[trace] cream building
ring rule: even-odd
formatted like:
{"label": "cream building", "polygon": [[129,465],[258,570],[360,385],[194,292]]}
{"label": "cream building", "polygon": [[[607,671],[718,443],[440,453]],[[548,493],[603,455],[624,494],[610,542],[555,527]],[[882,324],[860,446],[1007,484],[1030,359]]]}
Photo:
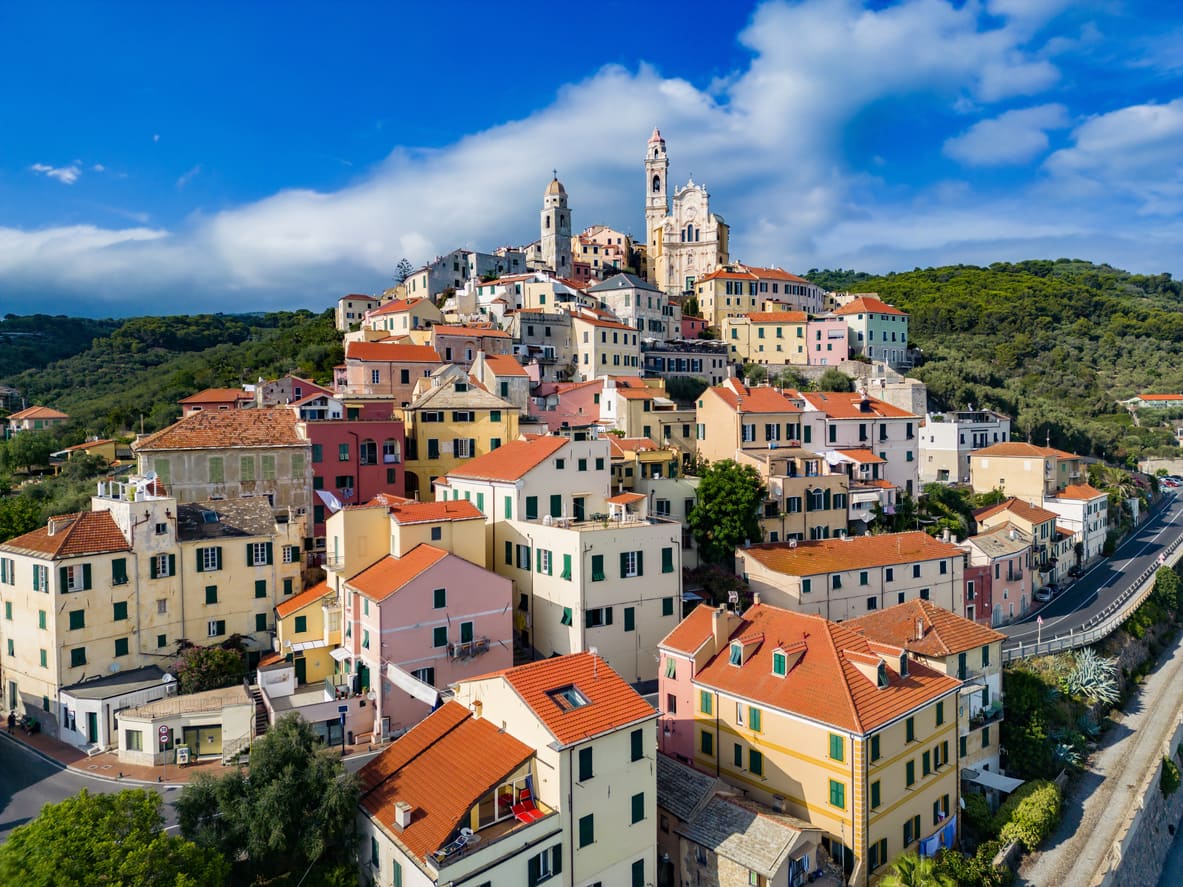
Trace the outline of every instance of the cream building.
{"label": "cream building", "polygon": [[824,290],[802,278],[777,268],[764,268],[734,263],[720,262],[721,266],[698,278],[693,289],[699,304],[700,315],[713,327],[720,329],[725,319],[753,312],[795,311],[810,314],[821,314],[825,307]]}
{"label": "cream building", "polygon": [[[46,526],[0,545],[0,591],[4,600],[4,669],[7,705],[41,719],[44,732],[77,746],[113,747],[113,713],[121,707],[117,694],[107,695],[105,713],[78,700],[97,698],[87,690],[90,682],[149,667],[170,665],[182,640],[201,646],[221,643],[235,633],[243,636],[254,658],[270,645],[273,607],[300,590],[300,538],[293,524],[277,524],[265,499],[234,499],[181,505],[151,480],[136,477],[127,483],[101,482],[89,512],[53,517]],[[122,689],[133,694],[145,689],[134,680]]]}
{"label": "cream building", "polygon": [[646,147],[645,165],[647,253],[649,280],[668,295],[694,291],[696,279],[729,260],[729,228],[720,215],[711,212],[708,193],[705,187],[691,181],[673,192],[672,201],[668,195],[668,158],[665,141],[656,127]]}
{"label": "cream building", "polygon": [[965,553],[954,545],[917,531],[869,536],[850,536],[840,539],[755,545],[736,551],[736,571],[762,599],[775,606],[843,621],[915,599],[925,600],[956,613],[963,612]]}
{"label": "cream building", "polygon": [[970,454],[998,443],[1004,443],[1010,440],[1011,421],[1006,415],[990,410],[955,410],[942,413],[927,413],[919,438],[919,481],[921,485],[934,482],[943,483],[968,483],[971,477]]}
{"label": "cream building", "polygon": [[605,312],[594,312],[585,309],[571,314],[571,320],[576,362],[572,381],[585,381],[606,375],[641,375],[639,334],[636,329],[621,323]]}
{"label": "cream building", "polygon": [[734,378],[727,378],[722,385],[707,388],[696,401],[697,455],[710,462],[726,459],[737,459],[740,453],[775,450],[781,447],[809,447],[813,442],[814,425],[804,425],[802,409],[780,391],[769,386],[749,386]]}

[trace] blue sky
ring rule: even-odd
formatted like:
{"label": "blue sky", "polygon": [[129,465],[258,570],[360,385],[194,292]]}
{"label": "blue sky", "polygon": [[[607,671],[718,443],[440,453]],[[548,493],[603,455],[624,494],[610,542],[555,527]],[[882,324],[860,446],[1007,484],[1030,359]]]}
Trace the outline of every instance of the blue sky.
{"label": "blue sky", "polygon": [[732,229],[732,258],[796,270],[839,266],[879,272],[936,264],[1068,256],[1104,261],[1139,272],[1183,274],[1183,10],[1172,4],[1038,0],[637,4],[611,0],[593,6],[549,3],[11,4],[0,5],[0,311],[109,315],[328,306],[339,294],[382,290],[402,255],[417,263],[458,246],[486,249],[536,238],[541,194],[555,167],[569,192],[575,226],[603,223],[641,234],[644,145],[655,123],[668,140],[673,181],[703,181]]}

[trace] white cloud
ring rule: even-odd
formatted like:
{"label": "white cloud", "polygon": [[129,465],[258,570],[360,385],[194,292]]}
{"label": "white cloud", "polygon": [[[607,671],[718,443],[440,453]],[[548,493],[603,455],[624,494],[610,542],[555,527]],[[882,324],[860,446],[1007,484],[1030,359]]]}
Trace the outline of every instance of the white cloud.
{"label": "white cloud", "polygon": [[105,172],[105,167],[102,163],[93,164],[91,168],[93,172],[100,173]]}
{"label": "white cloud", "polygon": [[1048,149],[1047,130],[1065,128],[1068,124],[1067,108],[1059,104],[1048,104],[1030,108],[1008,111],[995,118],[979,121],[963,133],[946,141],[942,149],[946,155],[968,166],[987,166],[1025,163]]}
{"label": "white cloud", "polygon": [[82,174],[81,166],[76,162],[64,167],[55,167],[40,163],[35,163],[30,166],[31,171],[45,175],[67,185],[73,185]]}
{"label": "white cloud", "polygon": [[176,187],[181,190],[188,185],[188,183],[200,173],[202,169],[201,164],[196,164],[180,176],[176,182]]}

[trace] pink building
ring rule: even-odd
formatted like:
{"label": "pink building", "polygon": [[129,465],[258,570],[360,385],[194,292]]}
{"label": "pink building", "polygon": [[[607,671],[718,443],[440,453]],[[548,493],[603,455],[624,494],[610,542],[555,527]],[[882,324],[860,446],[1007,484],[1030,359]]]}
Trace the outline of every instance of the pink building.
{"label": "pink building", "polygon": [[994,627],[1005,624],[1026,614],[1032,598],[1034,572],[1030,569],[1032,537],[1015,525],[1006,521],[968,538],[959,546],[968,552],[968,561],[965,571],[965,617],[983,625]]}
{"label": "pink building", "polygon": [[400,557],[387,555],[346,582],[344,589],[344,668],[357,674],[359,687],[372,691],[375,707],[375,727],[385,734],[413,726],[431,712],[431,688],[445,688],[456,681],[512,667],[512,582],[429,543],[420,543]]}
{"label": "pink building", "polygon": [[965,610],[964,617],[986,627],[991,626],[992,600],[991,567],[983,566],[967,566],[964,571],[965,591],[963,598]]}
{"label": "pink building", "polygon": [[417,381],[429,375],[444,363],[437,352],[429,346],[384,342],[349,342],[346,346],[345,364],[334,369],[337,393],[350,408],[353,399],[379,400],[396,407],[408,404],[413,400],[413,390]]}
{"label": "pink building", "polygon": [[318,541],[317,550],[322,549],[328,508],[315,491],[320,490],[331,492],[343,504],[360,504],[383,492],[403,496],[405,491],[403,457],[405,443],[404,422],[387,418],[382,420],[344,419],[306,422],[307,436],[311,444],[311,457],[313,477],[313,517],[312,536]]}
{"label": "pink building", "polygon": [[489,355],[512,355],[513,339],[507,332],[485,326],[454,326],[436,325],[431,328],[433,348],[447,362],[464,366],[470,365],[478,353],[482,351]]}
{"label": "pink building", "polygon": [[687,339],[698,338],[702,332],[706,330],[708,323],[707,319],[683,315],[681,319],[681,330],[680,334],[682,338]]}
{"label": "pink building", "polygon": [[818,317],[809,320],[806,325],[807,349],[807,364],[813,366],[833,366],[849,360],[849,327],[840,317]]}
{"label": "pink building", "polygon": [[731,628],[728,622],[720,623],[720,612],[707,605],[699,605],[657,646],[660,659],[658,672],[659,680],[658,708],[660,712],[658,735],[658,750],[689,765],[693,764],[695,749],[694,720],[695,703],[693,682],[696,671],[695,655],[717,629],[723,642],[729,636]]}

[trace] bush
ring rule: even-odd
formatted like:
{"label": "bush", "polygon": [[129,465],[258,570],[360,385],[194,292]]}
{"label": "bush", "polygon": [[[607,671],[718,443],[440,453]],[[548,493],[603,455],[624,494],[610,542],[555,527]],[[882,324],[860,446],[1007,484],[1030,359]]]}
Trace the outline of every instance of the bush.
{"label": "bush", "polygon": [[964,822],[977,837],[985,837],[995,834],[992,828],[993,824],[993,814],[984,795],[976,792],[971,792],[963,795],[964,807]]}
{"label": "bush", "polygon": [[1053,782],[1038,780],[1023,786],[1009,797],[1000,808],[995,818],[995,823],[1000,839],[1004,843],[1015,841],[1022,843],[1027,851],[1033,851],[1058,822],[1062,800],[1060,789]]}
{"label": "bush", "polygon": [[1170,758],[1164,757],[1162,769],[1160,775],[1160,790],[1164,797],[1168,797],[1180,788],[1181,780],[1180,770],[1177,764]]}

